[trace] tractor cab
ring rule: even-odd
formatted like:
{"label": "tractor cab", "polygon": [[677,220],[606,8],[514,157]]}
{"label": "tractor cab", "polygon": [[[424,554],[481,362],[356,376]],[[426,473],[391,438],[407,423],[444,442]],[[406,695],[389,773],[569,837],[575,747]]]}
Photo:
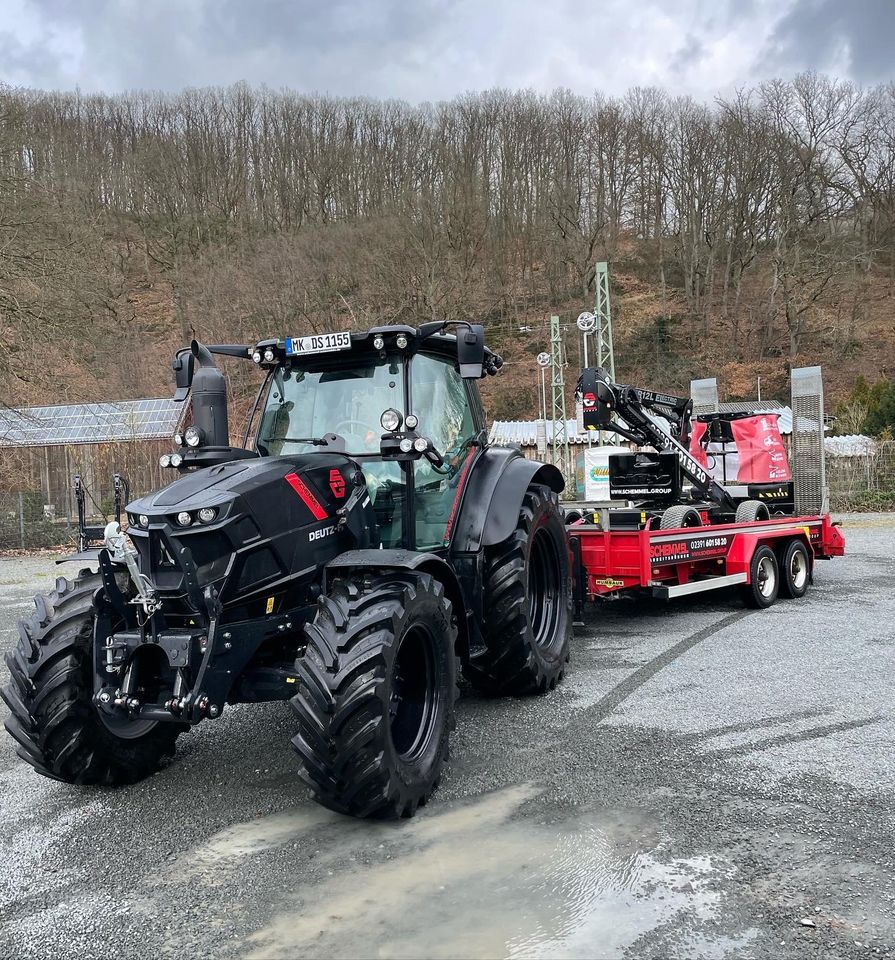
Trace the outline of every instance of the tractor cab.
{"label": "tractor cab", "polygon": [[322,353],[295,353],[292,340],[277,348],[261,398],[254,448],[262,457],[333,452],[343,453],[360,464],[373,505],[382,546],[415,549],[437,549],[443,547],[462,468],[485,438],[484,415],[474,381],[461,375],[455,338],[433,336],[421,341],[410,328],[396,327],[351,339],[350,355],[341,349]]}

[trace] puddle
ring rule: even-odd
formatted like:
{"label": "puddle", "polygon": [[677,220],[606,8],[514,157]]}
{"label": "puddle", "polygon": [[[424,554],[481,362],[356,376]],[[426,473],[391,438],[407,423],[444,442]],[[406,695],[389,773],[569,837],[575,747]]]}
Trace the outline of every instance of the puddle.
{"label": "puddle", "polygon": [[[257,960],[303,956],[365,956],[387,958],[514,957],[617,957],[645,933],[670,920],[683,928],[713,918],[720,895],[709,888],[714,866],[706,859],[661,863],[659,858],[660,836],[637,813],[582,807],[557,819],[527,803],[540,791],[524,784],[398,825],[352,833],[350,849],[359,862],[334,870],[320,882],[295,888],[290,905],[250,938],[246,955]],[[700,951],[693,956],[724,955]]]}

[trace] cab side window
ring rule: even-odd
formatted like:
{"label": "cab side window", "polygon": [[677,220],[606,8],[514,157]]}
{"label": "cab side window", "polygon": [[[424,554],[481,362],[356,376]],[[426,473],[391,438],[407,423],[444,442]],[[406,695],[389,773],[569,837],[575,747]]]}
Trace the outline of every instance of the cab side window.
{"label": "cab side window", "polygon": [[444,466],[436,470],[425,458],[415,464],[416,510],[416,536],[418,549],[430,549],[443,546],[450,512],[458,491],[459,475],[469,449],[469,443],[476,434],[475,419],[469,405],[465,384],[452,361],[419,354],[411,361],[411,392],[413,412],[419,419],[418,433],[428,439],[445,460]]}

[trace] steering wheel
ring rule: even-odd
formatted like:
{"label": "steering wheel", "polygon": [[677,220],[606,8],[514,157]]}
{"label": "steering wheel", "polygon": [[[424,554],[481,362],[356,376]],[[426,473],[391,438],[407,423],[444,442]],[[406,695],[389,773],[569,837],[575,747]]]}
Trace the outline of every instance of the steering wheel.
{"label": "steering wheel", "polygon": [[351,420],[347,419],[340,422],[333,428],[332,432],[338,434],[342,433],[342,428],[345,427],[349,428],[349,432],[356,432],[351,430],[352,426],[361,428],[357,435],[364,436],[372,429],[367,423],[356,420]]}

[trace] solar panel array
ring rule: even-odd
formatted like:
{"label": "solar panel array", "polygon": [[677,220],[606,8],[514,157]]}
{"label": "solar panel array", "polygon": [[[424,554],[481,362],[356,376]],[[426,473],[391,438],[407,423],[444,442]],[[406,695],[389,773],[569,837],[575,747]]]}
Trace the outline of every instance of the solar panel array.
{"label": "solar panel array", "polygon": [[160,439],[171,436],[177,427],[183,405],[170,399],[144,399],[131,401],[9,409],[0,409],[0,447],[105,443],[103,442]]}

